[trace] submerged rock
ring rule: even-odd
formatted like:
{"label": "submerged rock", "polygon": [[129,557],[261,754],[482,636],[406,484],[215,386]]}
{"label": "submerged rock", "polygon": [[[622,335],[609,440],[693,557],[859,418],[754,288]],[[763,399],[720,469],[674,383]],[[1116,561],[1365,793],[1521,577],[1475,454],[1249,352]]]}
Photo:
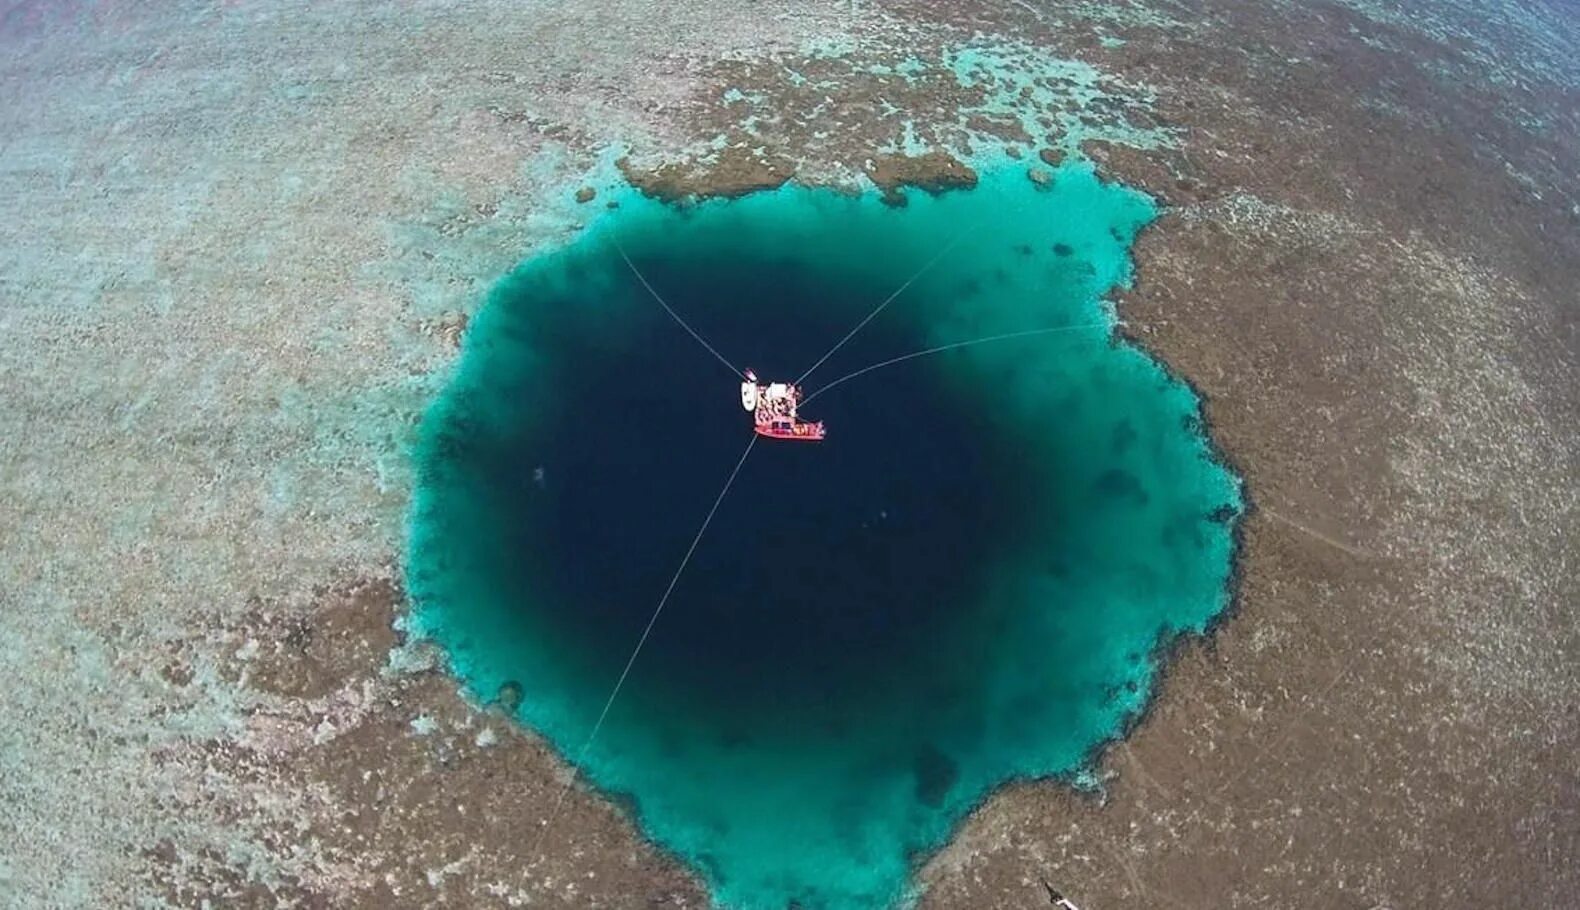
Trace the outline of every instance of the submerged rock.
{"label": "submerged rock", "polygon": [[495,705],[508,714],[513,714],[520,708],[524,695],[521,683],[514,680],[507,680],[498,687],[494,700]]}

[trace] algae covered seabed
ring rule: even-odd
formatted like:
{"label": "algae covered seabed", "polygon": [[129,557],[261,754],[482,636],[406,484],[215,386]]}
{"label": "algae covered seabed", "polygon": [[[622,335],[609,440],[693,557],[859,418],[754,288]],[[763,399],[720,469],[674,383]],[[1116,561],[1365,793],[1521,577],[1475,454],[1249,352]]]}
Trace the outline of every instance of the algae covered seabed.
{"label": "algae covered seabed", "polygon": [[566,771],[551,749],[500,712],[462,699],[437,650],[408,640],[403,567],[419,420],[456,371],[457,349],[488,289],[526,255],[573,238],[610,201],[620,178],[658,196],[739,194],[796,179],[924,201],[925,187],[963,193],[987,149],[1013,149],[1028,178],[1081,158],[1163,204],[1135,245],[1135,286],[1114,296],[1127,333],[1202,396],[1213,439],[1248,484],[1237,601],[1209,641],[1181,646],[1142,721],[1097,760],[1089,793],[1049,780],[995,792],[916,873],[921,907],[1039,906],[1045,881],[1089,907],[1567,906],[1577,894],[1577,722],[1576,295],[1580,265],[1575,21],[1546,4],[1354,3],[1188,7],[1172,4],[693,4],[324,6],[7,4],[0,8],[0,426],[0,869],[0,903],[30,906],[176,905],[513,906],[706,905],[701,883],[644,841],[624,810],[575,787],[541,853],[528,855]]}

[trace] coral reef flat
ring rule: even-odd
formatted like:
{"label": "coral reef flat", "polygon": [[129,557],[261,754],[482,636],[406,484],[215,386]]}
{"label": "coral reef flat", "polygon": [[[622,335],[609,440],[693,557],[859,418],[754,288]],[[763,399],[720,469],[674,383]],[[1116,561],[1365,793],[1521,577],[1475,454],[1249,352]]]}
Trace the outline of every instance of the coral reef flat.
{"label": "coral reef flat", "polygon": [[513,719],[525,692],[504,685],[490,702],[462,689],[443,649],[413,628],[405,565],[422,418],[452,379],[490,288],[527,257],[574,241],[630,187],[678,208],[799,185],[881,196],[895,209],[975,191],[987,159],[1002,155],[1052,193],[1070,163],[1159,200],[1159,214],[1134,240],[1134,283],[1111,298],[1124,335],[1200,396],[1205,430],[1245,486],[1233,604],[1212,628],[1176,643],[1145,711],[1075,779],[1026,780],[988,795],[940,848],[910,857],[919,908],[1041,907],[1056,888],[1085,908],[1566,907],[1580,903],[1580,570],[1580,175],[1580,25],[1563,2],[1396,0],[1235,4],[1152,2],[548,3],[1,3],[0,14],[0,674],[0,906],[707,907],[708,886],[633,822],[641,807],[576,781],[551,744]]}

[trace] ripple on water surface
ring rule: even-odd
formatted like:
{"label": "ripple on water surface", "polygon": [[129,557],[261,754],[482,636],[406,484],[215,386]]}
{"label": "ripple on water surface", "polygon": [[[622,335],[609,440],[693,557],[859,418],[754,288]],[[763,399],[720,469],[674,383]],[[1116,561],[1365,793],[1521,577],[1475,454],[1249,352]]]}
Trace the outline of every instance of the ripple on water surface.
{"label": "ripple on water surface", "polygon": [[474,323],[455,377],[425,420],[408,567],[417,627],[447,646],[457,675],[482,699],[519,685],[519,718],[574,758],[689,542],[750,436],[734,376],[671,322],[626,269],[614,242],[723,355],[769,379],[792,378],[934,256],[938,261],[804,384],[808,391],[870,363],[953,341],[1054,326],[1085,328],[968,347],[879,369],[830,390],[803,410],[830,427],[824,444],[757,444],[675,591],[582,767],[598,788],[625,796],[646,834],[701,872],[721,905],[739,908],[882,908],[904,895],[909,872],[993,788],[1012,778],[1072,773],[1142,707],[1153,681],[1158,642],[1203,627],[1226,605],[1239,484],[1211,455],[1192,392],[1107,329],[1102,294],[1129,280],[1129,244],[1156,212],[1151,200],[1070,163],[1042,188],[1012,167],[985,172],[977,189],[886,207],[876,198],[797,188],[674,210],[629,193],[572,244],[531,259],[500,283]]}

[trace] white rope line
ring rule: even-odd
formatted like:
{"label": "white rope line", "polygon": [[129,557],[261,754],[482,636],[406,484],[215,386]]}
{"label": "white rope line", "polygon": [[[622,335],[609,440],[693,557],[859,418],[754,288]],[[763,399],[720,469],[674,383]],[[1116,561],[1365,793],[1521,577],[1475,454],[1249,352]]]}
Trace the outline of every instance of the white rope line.
{"label": "white rope line", "polygon": [[560,791],[545,821],[531,855],[539,856],[542,843],[554,821],[569,790],[575,782],[588,751],[600,731],[638,656],[697,547],[757,441],[758,436],[754,433],[689,546],[616,682],[586,740],[580,749],[571,770],[571,776]]}
{"label": "white rope line", "polygon": [[633,273],[648,292],[684,330],[737,376],[742,371],[738,369],[695,330],[661,297],[635,265],[617,239],[611,238],[620,255]]}
{"label": "white rope line", "polygon": [[809,368],[794,381],[793,385],[799,385],[813,372],[817,369],[912,284],[929,270],[966,236],[969,231],[977,225],[973,222],[961,230],[955,237],[903,283],[899,288],[886,298]]}
{"label": "white rope line", "polygon": [[821,387],[801,401],[801,405],[808,403],[823,393],[845,382],[875,370],[924,356],[985,343],[1039,335],[1061,333],[1094,328],[1106,328],[1111,324],[1105,321],[1079,325],[1036,329],[996,335],[943,345],[906,354],[870,365],[841,377]]}

